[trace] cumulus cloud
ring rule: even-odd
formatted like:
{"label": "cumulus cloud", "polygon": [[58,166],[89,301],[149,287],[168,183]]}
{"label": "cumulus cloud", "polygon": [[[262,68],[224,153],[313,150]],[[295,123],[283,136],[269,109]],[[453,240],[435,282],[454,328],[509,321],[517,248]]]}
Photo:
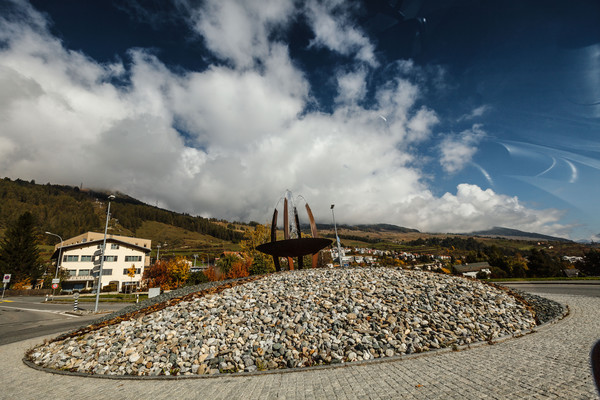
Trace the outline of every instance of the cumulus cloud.
{"label": "cumulus cloud", "polygon": [[473,155],[476,153],[478,144],[486,135],[479,124],[474,124],[471,129],[464,131],[457,135],[448,135],[443,139],[439,145],[440,157],[440,163],[445,171],[449,173],[455,173],[464,168],[464,166],[471,162]]}
{"label": "cumulus cloud", "polygon": [[338,95],[335,100],[337,104],[348,104],[357,103],[363,100],[367,92],[366,76],[367,72],[365,68],[360,68],[355,71],[341,73],[337,76],[338,90]]}
{"label": "cumulus cloud", "polygon": [[[392,223],[428,231],[467,231],[501,225],[555,234],[560,228],[558,211],[527,208],[516,199],[468,184],[459,185],[456,193],[436,197],[428,186],[413,146],[433,140],[432,133],[439,121],[435,111],[420,103],[421,87],[408,76],[394,76],[372,89],[372,101],[366,105],[368,72],[377,65],[368,39],[331,9],[343,3],[311,2],[305,11],[295,8],[295,2],[273,1],[270,7],[259,1],[207,1],[194,15],[193,24],[214,54],[229,62],[199,71],[173,72],[157,57],[141,49],[130,50],[128,63],[101,64],[82,53],[70,50],[49,33],[44,18],[28,5],[21,5],[19,17],[0,17],[0,85],[0,169],[5,176],[48,182],[119,190],[149,203],[192,214],[238,220],[267,221],[278,198],[288,189],[307,198],[318,220],[329,222],[329,204],[336,203],[341,223]],[[273,30],[284,25],[296,12],[307,12],[316,34],[314,44],[357,57],[355,63],[337,77],[338,87],[332,112],[312,108],[310,82],[291,58],[286,44],[271,38]],[[441,147],[443,167],[449,172],[457,171],[471,158],[485,132],[476,124],[472,129],[444,139]]]}
{"label": "cumulus cloud", "polygon": [[439,198],[430,198],[424,197],[414,200],[419,204],[416,219],[420,220],[426,231],[448,231],[448,221],[452,221],[453,232],[466,232],[488,228],[492,226],[508,226],[516,229],[531,230],[543,233],[558,234],[556,233],[566,234],[568,229],[555,223],[563,214],[557,210],[534,210],[524,206],[517,198],[499,194],[490,189],[482,190],[479,186],[468,184],[459,184],[456,194],[446,193]]}
{"label": "cumulus cloud", "polygon": [[358,60],[373,66],[378,64],[374,54],[374,47],[368,38],[353,22],[348,15],[348,8],[353,6],[351,2],[347,2],[339,0],[332,0],[322,1],[312,0],[307,2],[306,7],[306,14],[315,35],[311,45],[317,47],[323,47],[331,50],[346,56],[353,56]]}
{"label": "cumulus cloud", "polygon": [[283,25],[294,15],[295,9],[293,0],[234,0],[230,1],[211,0],[204,2],[203,6],[192,12],[193,27],[204,37],[206,45],[214,54],[233,63],[237,67],[252,67],[257,60],[262,60],[268,56],[272,42],[268,37],[274,30]]}

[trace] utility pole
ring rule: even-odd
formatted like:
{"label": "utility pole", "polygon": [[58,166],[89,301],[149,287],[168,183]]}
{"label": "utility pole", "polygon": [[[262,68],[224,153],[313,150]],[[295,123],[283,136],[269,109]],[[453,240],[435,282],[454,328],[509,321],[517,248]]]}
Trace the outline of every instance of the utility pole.
{"label": "utility pole", "polygon": [[[56,281],[61,262],[61,253],[63,245],[63,241],[62,237],[56,234],[46,231],[46,234],[55,236],[59,238],[61,242],[59,249],[58,257],[56,265],[55,276],[55,278],[52,284],[54,285],[55,280]],[[54,290],[56,289],[53,289],[52,296],[52,301],[54,298]]]}
{"label": "utility pole", "polygon": [[104,235],[103,243],[101,251],[101,257],[97,283],[96,290],[96,294],[95,307],[94,312],[97,313],[98,309],[99,297],[101,289],[101,282],[105,252],[106,244],[106,240],[108,225],[110,217],[110,210],[111,200],[115,199],[115,195],[110,195],[108,198],[108,204],[106,221]]}

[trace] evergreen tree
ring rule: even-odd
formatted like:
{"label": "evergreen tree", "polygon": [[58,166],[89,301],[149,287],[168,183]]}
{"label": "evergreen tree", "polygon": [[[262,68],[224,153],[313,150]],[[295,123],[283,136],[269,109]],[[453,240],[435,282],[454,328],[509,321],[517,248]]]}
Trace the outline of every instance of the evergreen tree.
{"label": "evergreen tree", "polygon": [[600,276],[600,251],[592,249],[587,253],[585,255],[583,261],[577,263],[576,266],[578,268],[588,276]]}
{"label": "evergreen tree", "polygon": [[30,212],[24,212],[7,230],[4,238],[0,243],[0,272],[12,274],[11,282],[19,282],[26,279],[33,282],[40,277],[42,271],[37,244],[37,230],[34,217]]}

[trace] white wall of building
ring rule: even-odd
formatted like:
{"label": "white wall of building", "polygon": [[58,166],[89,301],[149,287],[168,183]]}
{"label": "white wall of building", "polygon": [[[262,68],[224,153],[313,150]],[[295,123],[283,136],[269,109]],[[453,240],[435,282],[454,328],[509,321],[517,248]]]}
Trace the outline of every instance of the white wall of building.
{"label": "white wall of building", "polygon": [[[138,286],[142,279],[148,251],[129,244],[117,241],[107,240],[102,277],[102,288],[114,280],[118,282],[118,290],[122,289],[123,285],[128,285],[132,283]],[[72,283],[77,283],[78,287],[83,283],[85,288],[92,288],[95,281],[94,268],[99,269],[102,242],[91,242],[81,244],[71,248],[63,248],[62,253],[61,268],[67,272],[68,276],[66,280],[68,287]],[[127,270],[133,266],[137,269],[134,278],[127,276]]]}

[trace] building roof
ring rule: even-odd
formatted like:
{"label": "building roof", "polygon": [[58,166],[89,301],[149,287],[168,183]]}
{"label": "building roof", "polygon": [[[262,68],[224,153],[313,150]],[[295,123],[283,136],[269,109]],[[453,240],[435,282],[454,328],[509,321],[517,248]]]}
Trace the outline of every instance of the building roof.
{"label": "building roof", "polygon": [[475,272],[479,271],[483,269],[489,269],[490,267],[489,263],[487,262],[476,262],[478,263],[473,263],[461,265],[455,265],[454,268],[455,268],[457,272],[461,273],[470,272]]}
{"label": "building roof", "polygon": [[[62,243],[58,243],[54,246],[56,251],[62,245],[63,249],[65,246],[80,243],[95,241],[99,240],[103,240],[105,236],[103,233],[89,231],[82,234],[66,239]],[[140,246],[151,248],[151,240],[127,236],[115,235],[107,233],[106,238],[116,239],[128,243]]]}

